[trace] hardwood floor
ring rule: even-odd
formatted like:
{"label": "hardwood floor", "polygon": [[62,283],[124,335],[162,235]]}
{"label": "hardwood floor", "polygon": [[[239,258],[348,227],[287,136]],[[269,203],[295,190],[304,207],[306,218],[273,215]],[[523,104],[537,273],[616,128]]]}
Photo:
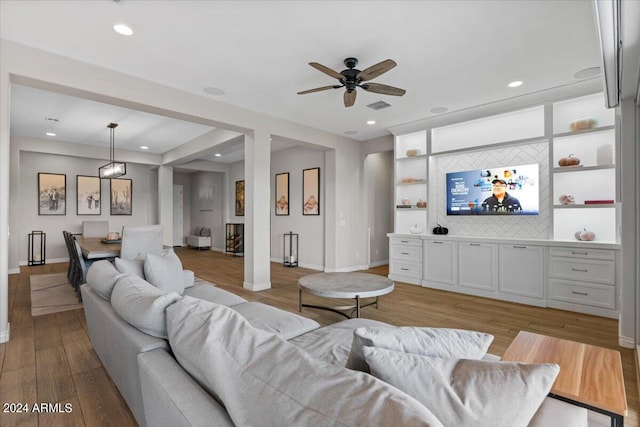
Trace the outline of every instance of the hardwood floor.
{"label": "hardwood floor", "polygon": [[[30,307],[29,275],[66,272],[67,263],[22,268],[21,273],[9,276],[9,318],[11,326],[11,341],[0,345],[0,403],[28,403],[30,407],[34,403],[62,403],[54,413],[0,413],[0,426],[121,426],[136,425],[134,418],[93,351],[86,332],[86,326],[83,309],[31,318]],[[490,333],[496,336],[489,352],[501,355],[520,329],[619,350],[622,356],[629,413],[625,420],[625,426],[638,426],[640,409],[634,351],[617,346],[617,320],[552,309],[546,309],[429,289],[397,282],[395,291],[381,298],[379,308],[369,307],[363,309],[362,316],[394,324],[472,329]],[[184,268],[193,270],[198,276],[253,301],[259,301],[294,312],[298,310],[297,278],[317,271],[300,268],[288,268],[276,263],[271,264],[272,289],[255,293],[243,289],[243,258],[227,256],[217,252],[178,248],[176,252],[182,260]],[[333,312],[304,308],[302,314],[325,325],[344,319]],[[385,276],[388,272],[387,265],[367,271]],[[322,302],[320,298],[305,295],[305,303]],[[72,411],[65,412],[67,402]]]}

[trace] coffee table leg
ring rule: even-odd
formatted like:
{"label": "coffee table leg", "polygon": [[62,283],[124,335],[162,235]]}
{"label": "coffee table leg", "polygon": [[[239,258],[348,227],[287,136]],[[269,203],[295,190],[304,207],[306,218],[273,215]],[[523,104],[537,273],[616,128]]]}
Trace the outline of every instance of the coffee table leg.
{"label": "coffee table leg", "polygon": [[303,311],[302,310],[302,291],[303,290],[299,289],[299,312]]}

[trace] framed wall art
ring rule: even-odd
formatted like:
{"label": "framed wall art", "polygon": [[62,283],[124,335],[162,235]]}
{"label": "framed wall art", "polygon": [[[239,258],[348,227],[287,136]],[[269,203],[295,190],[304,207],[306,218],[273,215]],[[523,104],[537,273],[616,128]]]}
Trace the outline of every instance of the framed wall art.
{"label": "framed wall art", "polygon": [[101,182],[99,177],[95,176],[89,176],[77,175],[76,180],[77,198],[76,202],[77,211],[77,215],[101,215]]}
{"label": "framed wall art", "polygon": [[199,211],[213,211],[214,207],[214,201],[213,197],[214,195],[214,190],[212,185],[210,186],[203,186],[198,189],[198,203]]}
{"label": "framed wall art", "polygon": [[235,181],[235,216],[244,216],[245,206],[245,180]]}
{"label": "framed wall art", "polygon": [[276,174],[275,192],[275,214],[279,216],[284,216],[289,215],[289,172]]}
{"label": "framed wall art", "polygon": [[320,181],[320,168],[313,168],[309,169],[303,169],[303,215],[320,215],[320,199],[319,195]]}
{"label": "framed wall art", "polygon": [[110,194],[111,198],[110,203],[110,215],[132,215],[132,180],[130,179],[115,178],[110,180]]}
{"label": "framed wall art", "polygon": [[66,215],[66,174],[38,173],[38,215]]}

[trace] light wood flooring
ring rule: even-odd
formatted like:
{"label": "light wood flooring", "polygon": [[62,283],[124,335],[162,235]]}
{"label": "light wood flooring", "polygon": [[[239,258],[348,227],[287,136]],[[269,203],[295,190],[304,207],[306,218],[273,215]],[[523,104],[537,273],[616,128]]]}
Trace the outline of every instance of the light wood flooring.
{"label": "light wood flooring", "polygon": [[[29,403],[54,403],[71,403],[72,412],[12,414],[0,412],[0,426],[121,426],[136,425],[134,418],[96,356],[87,337],[83,309],[35,317],[31,316],[30,306],[29,275],[66,272],[67,263],[22,268],[20,274],[9,276],[9,318],[11,326],[11,340],[0,345],[0,403]],[[622,357],[629,413],[625,420],[626,427],[638,426],[639,404],[634,351],[617,346],[617,320],[552,309],[546,309],[418,287],[397,282],[395,291],[381,298],[379,308],[369,307],[363,309],[362,316],[394,324],[472,329],[494,334],[495,339],[489,351],[500,356],[520,329],[620,350]],[[271,272],[272,289],[255,293],[243,289],[243,258],[227,256],[217,252],[178,248],[176,252],[182,260],[184,268],[193,270],[198,276],[253,301],[258,301],[295,312],[298,308],[297,278],[317,271],[300,268],[285,268],[280,264],[272,263]],[[304,307],[302,314],[324,325],[343,320],[338,314]],[[367,271],[385,276],[388,272],[387,265]],[[322,301],[306,294],[304,302],[313,303]]]}

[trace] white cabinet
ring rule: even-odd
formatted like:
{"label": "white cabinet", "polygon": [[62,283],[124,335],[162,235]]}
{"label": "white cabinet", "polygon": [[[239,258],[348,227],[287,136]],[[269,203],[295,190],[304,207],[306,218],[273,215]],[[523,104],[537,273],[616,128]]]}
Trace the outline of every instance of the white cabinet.
{"label": "white cabinet", "polygon": [[457,246],[456,242],[440,240],[424,240],[424,260],[423,285],[431,287],[446,289],[456,285],[457,281]]}
{"label": "white cabinet", "polygon": [[555,247],[549,249],[549,279],[548,306],[615,318],[618,314],[616,303],[618,291],[616,284],[617,259],[616,251],[587,248],[583,249],[568,247]]}
{"label": "white cabinet", "polygon": [[422,263],[423,259],[422,248],[422,242],[420,238],[398,237],[390,237],[390,254],[389,279],[400,281],[407,283],[420,285],[422,276]]}
{"label": "white cabinet", "polygon": [[514,244],[504,245],[499,246],[499,292],[519,297],[510,300],[537,305],[545,306],[544,299],[544,247],[539,246]]}
{"label": "white cabinet", "polygon": [[498,267],[497,245],[477,242],[458,242],[458,284],[463,287],[487,291],[497,291],[497,273]]}

